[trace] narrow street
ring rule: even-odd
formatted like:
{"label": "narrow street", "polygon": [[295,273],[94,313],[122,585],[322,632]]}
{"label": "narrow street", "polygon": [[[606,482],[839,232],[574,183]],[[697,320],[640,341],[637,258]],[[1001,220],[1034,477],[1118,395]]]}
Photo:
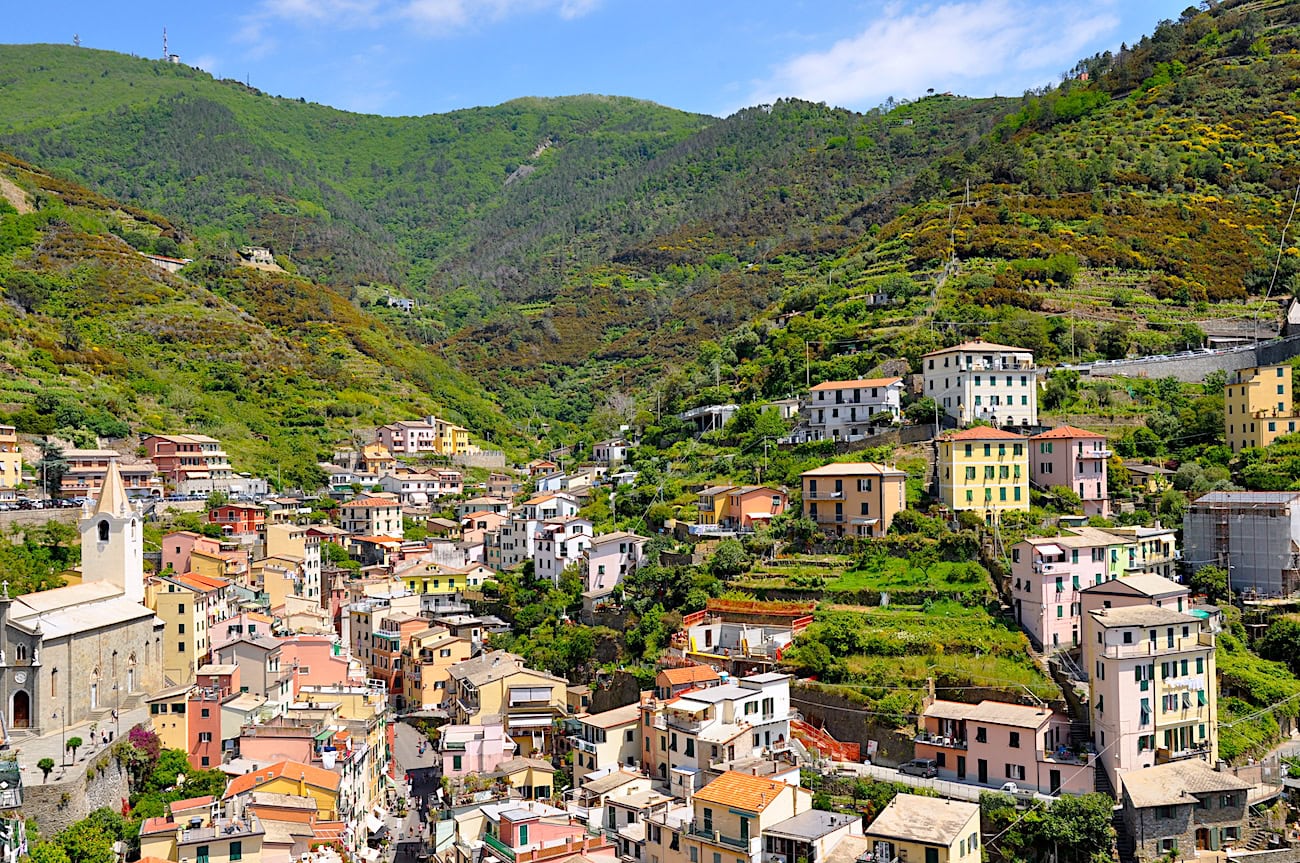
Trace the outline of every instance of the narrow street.
{"label": "narrow street", "polygon": [[431,797],[435,796],[437,784],[431,781],[432,768],[439,763],[439,758],[422,734],[406,723],[398,722],[394,725],[393,759],[397,767],[397,794],[407,799],[407,811],[404,818],[390,811],[387,822],[391,840],[386,859],[395,863],[409,863],[428,850],[426,846],[429,835],[424,819]]}

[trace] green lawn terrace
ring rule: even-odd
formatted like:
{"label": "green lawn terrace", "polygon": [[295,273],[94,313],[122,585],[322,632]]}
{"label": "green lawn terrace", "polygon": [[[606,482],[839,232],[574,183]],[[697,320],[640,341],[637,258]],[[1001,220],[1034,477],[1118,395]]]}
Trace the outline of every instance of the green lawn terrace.
{"label": "green lawn terrace", "polygon": [[976,561],[939,561],[926,549],[907,558],[878,554],[855,558],[843,555],[804,556],[760,562],[748,573],[734,580],[732,586],[762,599],[814,598],[828,603],[867,607],[878,606],[887,597],[891,604],[918,605],[931,601],[954,600],[964,605],[984,606],[993,600],[995,595],[988,571]]}
{"label": "green lawn terrace", "polygon": [[911,724],[933,679],[937,697],[976,704],[984,698],[1018,702],[1030,697],[1047,701],[1061,697],[1059,689],[1032,656],[1026,636],[1010,624],[992,616],[984,607],[968,607],[952,601],[939,601],[920,606],[891,606],[868,609],[821,606],[812,624],[796,639],[795,647],[784,655],[785,663],[798,674],[815,678],[819,685],[843,695],[873,713],[875,721],[901,728]]}

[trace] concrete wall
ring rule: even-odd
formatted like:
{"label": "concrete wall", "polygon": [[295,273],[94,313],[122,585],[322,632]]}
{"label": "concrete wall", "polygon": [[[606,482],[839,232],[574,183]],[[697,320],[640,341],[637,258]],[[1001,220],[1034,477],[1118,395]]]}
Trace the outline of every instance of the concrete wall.
{"label": "concrete wall", "polygon": [[1169,357],[1137,359],[1098,364],[1073,366],[1083,374],[1093,377],[1107,377],[1118,376],[1155,378],[1172,377],[1184,382],[1202,382],[1209,373],[1218,370],[1226,371],[1280,363],[1300,354],[1300,334],[1214,353],[1198,354],[1187,357]]}
{"label": "concrete wall", "polygon": [[24,800],[20,816],[36,820],[42,838],[48,838],[85,818],[96,809],[106,807],[120,812],[123,801],[129,798],[128,776],[110,750],[68,769],[62,780],[54,780],[42,785],[39,771],[24,776]]}

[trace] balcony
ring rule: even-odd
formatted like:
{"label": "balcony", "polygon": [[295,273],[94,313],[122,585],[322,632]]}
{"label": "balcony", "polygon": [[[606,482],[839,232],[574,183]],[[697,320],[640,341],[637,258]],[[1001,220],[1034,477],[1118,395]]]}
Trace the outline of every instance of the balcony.
{"label": "balcony", "polygon": [[1157,649],[1148,641],[1142,641],[1134,644],[1115,644],[1105,645],[1102,654],[1105,658],[1118,659],[1137,657],[1144,657],[1156,655]]}
{"label": "balcony", "polygon": [[484,834],[483,839],[484,845],[498,856],[508,861],[515,861],[515,852],[503,843],[496,837],[490,834]]}
{"label": "balcony", "polygon": [[964,750],[968,748],[967,740],[953,736],[941,735],[923,731],[917,734],[914,739],[915,743],[927,744],[938,747]]}
{"label": "balcony", "polygon": [[697,732],[702,728],[706,720],[696,719],[668,714],[666,717],[666,725],[670,728],[692,733]]}
{"label": "balcony", "polygon": [[570,743],[573,748],[586,753],[595,755],[598,752],[595,744],[579,736],[574,735],[569,738]]}
{"label": "balcony", "polygon": [[1083,460],[1110,459],[1114,454],[1113,450],[1104,448],[1102,449],[1091,449],[1076,453],[1076,458]]}
{"label": "balcony", "polygon": [[809,491],[804,494],[804,499],[809,501],[822,500],[842,500],[844,497],[844,491]]}
{"label": "balcony", "polygon": [[1091,753],[1077,753],[1063,748],[1055,750],[1048,750],[1044,751],[1042,760],[1047,763],[1077,766],[1084,766],[1092,763],[1095,756]]}

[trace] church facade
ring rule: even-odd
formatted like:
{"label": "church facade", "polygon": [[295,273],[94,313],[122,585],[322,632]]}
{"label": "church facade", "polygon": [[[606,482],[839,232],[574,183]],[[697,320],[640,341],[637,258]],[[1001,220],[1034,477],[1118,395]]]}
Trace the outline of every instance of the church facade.
{"label": "church facade", "polygon": [[144,604],[143,518],[128,499],[116,462],[110,464],[99,499],[93,510],[87,505],[80,518],[82,583],[10,598],[6,587],[0,595],[0,701],[8,730],[44,734],[83,722],[110,719],[114,710],[137,707],[147,694],[164,687],[163,658],[164,623]]}

